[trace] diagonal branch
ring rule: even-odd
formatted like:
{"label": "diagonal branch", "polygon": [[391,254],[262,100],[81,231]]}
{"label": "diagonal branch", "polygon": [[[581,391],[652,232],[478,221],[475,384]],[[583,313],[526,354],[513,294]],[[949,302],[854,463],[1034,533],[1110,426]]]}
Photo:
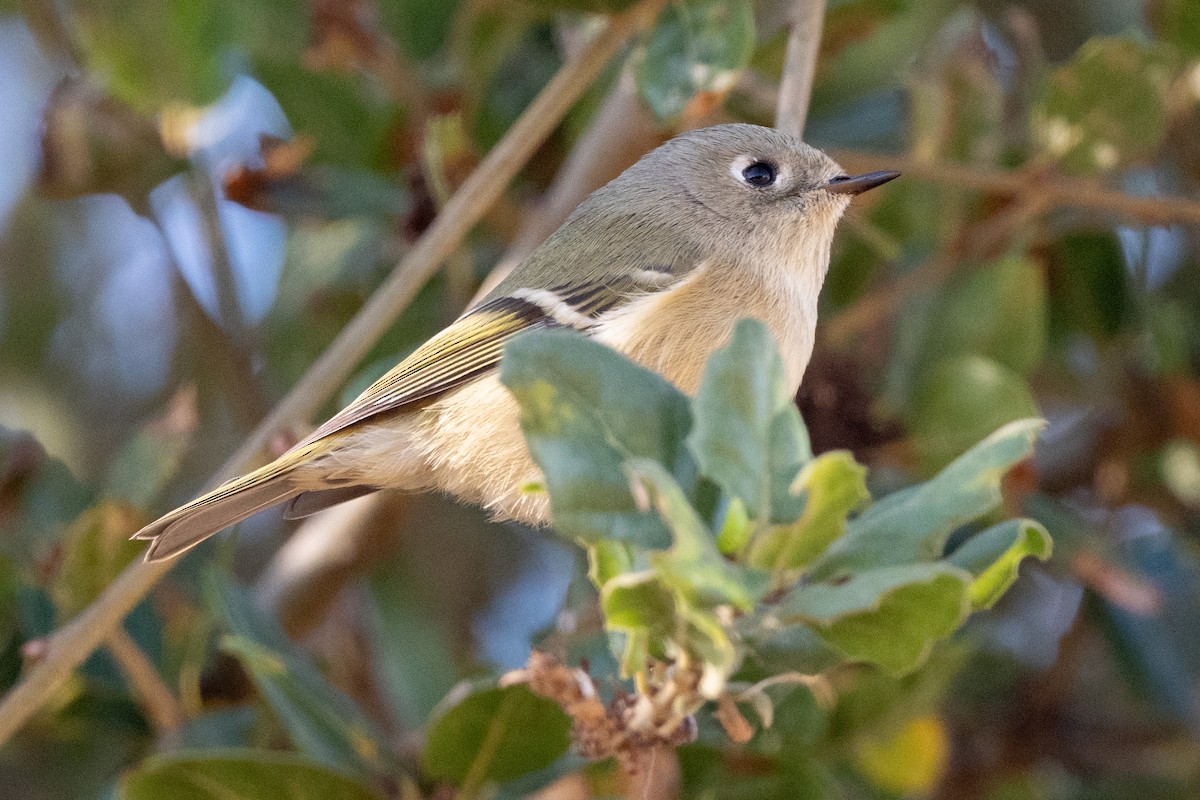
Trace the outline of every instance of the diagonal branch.
{"label": "diagonal branch", "polygon": [[790,28],[782,76],[777,101],[775,128],[799,138],[803,135],[815,74],[825,10],[825,0],[795,0],[789,22]]}
{"label": "diagonal branch", "polygon": [[1052,173],[1032,173],[1027,170],[1006,170],[918,159],[906,156],[835,150],[829,153],[851,172],[887,169],[900,171],[908,178],[993,194],[1016,196],[1027,190],[1035,189],[1044,208],[1067,207],[1104,211],[1151,225],[1185,224],[1200,225],[1200,200],[1182,196],[1133,196],[1108,187],[1096,180],[1059,176]]}
{"label": "diagonal branch", "polygon": [[[336,390],[441,263],[452,253],[612,57],[634,33],[654,20],[664,0],[648,0],[635,8],[611,19],[586,48],[565,64],[448,203],[440,215],[395,270],[286,397],[258,427],[234,457],[215,476],[214,483],[232,476],[250,464],[278,429],[306,420]],[[50,636],[44,656],[0,702],[0,744],[8,740],[70,676],[74,669],[106,640],[128,612],[149,592],[175,562],[165,561],[130,565],[91,606]]]}

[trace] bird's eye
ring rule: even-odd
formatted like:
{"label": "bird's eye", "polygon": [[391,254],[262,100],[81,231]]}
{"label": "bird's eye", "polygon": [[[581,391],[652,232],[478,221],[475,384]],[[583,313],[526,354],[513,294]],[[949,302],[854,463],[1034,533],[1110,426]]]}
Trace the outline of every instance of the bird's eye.
{"label": "bird's eye", "polygon": [[777,177],[777,171],[775,166],[769,162],[761,161],[756,161],[745,168],[742,172],[742,176],[745,181],[753,186],[762,188],[772,185],[775,181]]}

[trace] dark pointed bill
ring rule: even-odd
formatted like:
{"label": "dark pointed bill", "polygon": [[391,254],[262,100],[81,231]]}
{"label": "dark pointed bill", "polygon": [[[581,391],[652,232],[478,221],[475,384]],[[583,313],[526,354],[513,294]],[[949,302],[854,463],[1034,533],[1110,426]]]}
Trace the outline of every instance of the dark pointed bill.
{"label": "dark pointed bill", "polygon": [[831,179],[824,187],[827,192],[841,194],[857,195],[897,178],[901,173],[894,171],[878,171],[856,176],[838,176]]}

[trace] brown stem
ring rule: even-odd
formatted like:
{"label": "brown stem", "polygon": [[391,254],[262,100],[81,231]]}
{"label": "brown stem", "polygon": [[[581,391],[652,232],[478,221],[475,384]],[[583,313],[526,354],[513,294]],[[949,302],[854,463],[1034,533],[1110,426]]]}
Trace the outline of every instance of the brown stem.
{"label": "brown stem", "polygon": [[[434,222],[381,287],[292,390],[250,436],[245,444],[215,476],[214,483],[233,476],[252,462],[272,436],[282,428],[307,418],[333,393],[446,257],[454,250],[617,51],[635,33],[656,17],[664,0],[650,0],[613,19],[577,57],[567,62],[454,196]],[[108,638],[124,617],[172,567],[173,560],[131,564],[91,605],[49,638],[46,654],[0,702],[0,744],[8,740],[69,677],[75,668]]]}
{"label": "brown stem", "polygon": [[775,128],[799,138],[803,135],[815,74],[825,9],[825,0],[795,0],[790,21],[790,28],[784,64],[777,101]]}
{"label": "brown stem", "polygon": [[1200,201],[1180,196],[1156,197],[1135,197],[1110,188],[1097,181],[1024,171],[1006,170],[916,159],[909,156],[895,156],[847,150],[831,151],[831,155],[852,173],[886,169],[900,171],[907,178],[999,195],[1016,195],[1028,189],[1036,192],[1046,208],[1067,207],[1106,211],[1147,224],[1200,224]]}
{"label": "brown stem", "polygon": [[110,633],[106,643],[111,654],[131,686],[135,697],[160,735],[172,735],[179,731],[185,720],[185,714],[180,703],[158,673],[154,665],[123,627],[119,625]]}

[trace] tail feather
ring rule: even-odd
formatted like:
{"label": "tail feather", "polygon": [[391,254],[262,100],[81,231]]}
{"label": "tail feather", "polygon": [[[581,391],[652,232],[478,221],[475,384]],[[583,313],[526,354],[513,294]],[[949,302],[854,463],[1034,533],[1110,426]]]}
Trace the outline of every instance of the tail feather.
{"label": "tail feather", "polygon": [[163,560],[180,554],[220,531],[268,507],[292,498],[301,491],[294,484],[288,471],[268,471],[268,467],[233,480],[169,513],[138,531],[132,538],[142,540],[152,540],[145,557],[147,561]]}
{"label": "tail feather", "polygon": [[302,519],[334,506],[378,491],[379,487],[368,485],[350,485],[317,490],[304,491],[295,495],[284,508],[283,517],[288,520]]}

